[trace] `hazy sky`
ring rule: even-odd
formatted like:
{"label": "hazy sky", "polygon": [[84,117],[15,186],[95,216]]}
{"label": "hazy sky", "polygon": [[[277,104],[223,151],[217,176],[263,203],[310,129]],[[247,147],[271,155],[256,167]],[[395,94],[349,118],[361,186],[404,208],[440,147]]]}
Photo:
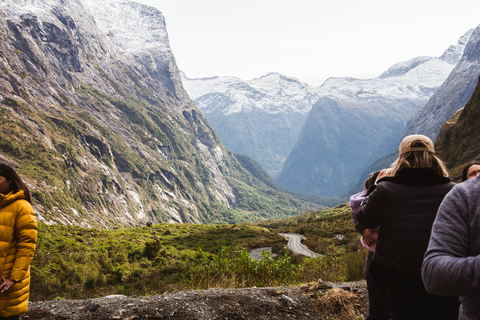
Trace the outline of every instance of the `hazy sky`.
{"label": "hazy sky", "polygon": [[273,72],[277,72],[296,78],[311,85],[320,85],[327,77],[342,77],[371,78],[376,77],[395,63],[421,56],[439,56],[452,44],[456,44],[459,38],[469,29],[480,25],[480,0],[474,0],[310,0],[133,0],[158,8],[165,16],[171,46],[180,69],[191,78],[215,76],[233,76],[248,80]]}

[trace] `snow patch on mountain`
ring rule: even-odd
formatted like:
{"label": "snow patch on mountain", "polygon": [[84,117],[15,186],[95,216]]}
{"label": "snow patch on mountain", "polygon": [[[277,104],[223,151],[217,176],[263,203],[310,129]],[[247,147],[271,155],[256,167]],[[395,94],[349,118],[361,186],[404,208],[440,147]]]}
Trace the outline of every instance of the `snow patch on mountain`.
{"label": "snow patch on mountain", "polygon": [[94,17],[99,29],[109,37],[114,43],[127,52],[133,54],[139,51],[155,49],[155,51],[160,50],[167,54],[171,54],[165,22],[164,16],[158,9],[145,5],[129,1],[115,0],[104,0],[100,1],[94,0],[81,0],[82,3]]}
{"label": "snow patch on mountain", "polygon": [[426,58],[414,59],[394,65],[379,77],[374,79],[332,78],[327,79],[318,92],[320,96],[328,96],[335,97],[336,100],[355,100],[381,97],[391,99],[407,99],[424,101],[429,99],[433,92],[438,88],[453,69],[454,65],[448,63],[437,58]]}
{"label": "snow patch on mountain", "polygon": [[[300,134],[315,105],[322,105],[321,101],[328,102],[324,107],[335,105],[340,109],[335,113],[328,113],[328,117],[348,117],[357,115],[370,125],[378,121],[386,121],[392,124],[383,126],[376,134],[380,135],[377,140],[369,141],[370,146],[366,146],[364,151],[373,157],[372,152],[383,152],[383,149],[371,149],[376,144],[381,143],[385,149],[397,143],[396,139],[402,135],[408,120],[425,105],[451,72],[463,52],[469,33],[466,33],[456,45],[451,46],[439,57],[418,57],[395,64],[378,77],[371,79],[339,78],[328,78],[322,86],[311,86],[294,78],[276,73],[271,73],[259,78],[248,80],[231,77],[218,77],[191,79],[182,74],[183,84],[187,92],[220,135],[226,146],[234,152],[246,154],[258,161],[273,176],[285,175],[281,170],[287,157],[299,141]],[[290,185],[282,185],[293,190],[304,192],[313,189],[310,185],[302,190],[296,189]],[[327,116],[326,112],[316,112],[316,117]],[[334,159],[331,163],[342,163],[343,159]],[[349,172],[348,176],[356,179],[355,172]],[[348,144],[343,138],[339,136],[335,138]],[[332,118],[329,123],[343,120]],[[365,162],[373,160],[365,156]],[[297,178],[308,180],[310,176]],[[344,186],[348,185],[351,181],[345,181]]]}
{"label": "snow patch on mountain", "polygon": [[386,71],[379,76],[380,79],[391,77],[394,77],[403,75],[412,69],[432,59],[432,57],[418,57],[413,59],[395,64]]}
{"label": "snow patch on mountain", "polygon": [[185,88],[192,99],[196,100],[202,97],[210,94],[214,94],[223,99],[228,98],[230,104],[207,104],[196,101],[199,108],[206,113],[217,112],[226,115],[242,112],[248,112],[257,110],[269,113],[284,113],[297,112],[303,115],[308,114],[312,105],[318,98],[318,87],[311,87],[297,79],[287,77],[278,73],[271,73],[256,79],[247,81],[234,77],[218,77],[190,79],[182,72],[182,80]]}
{"label": "snow patch on mountain", "polygon": [[[9,17],[14,19],[19,20],[22,15],[27,14],[31,14],[36,16],[45,18],[49,17],[53,7],[57,4],[53,1],[46,1],[24,0],[18,0],[14,3],[9,3],[4,1],[0,2],[0,7],[7,13]],[[57,1],[58,5],[61,4]]]}
{"label": "snow patch on mountain", "polygon": [[[300,81],[277,73],[271,73],[259,78],[251,80],[244,80],[234,77],[219,77],[192,79],[183,74],[183,84],[189,95],[203,112],[229,115],[234,113],[259,111],[271,113],[296,113],[307,115],[316,101],[322,97],[334,97],[338,100],[356,100],[383,97],[391,99],[410,99],[426,103],[430,97],[441,84],[455,66],[448,61],[433,57],[420,57],[411,60],[395,64],[379,77],[372,79],[338,78],[328,78],[321,87],[311,86]],[[210,99],[200,99],[208,95],[215,95],[224,99],[228,98],[228,103],[216,103]],[[419,108],[423,106],[419,104]]]}

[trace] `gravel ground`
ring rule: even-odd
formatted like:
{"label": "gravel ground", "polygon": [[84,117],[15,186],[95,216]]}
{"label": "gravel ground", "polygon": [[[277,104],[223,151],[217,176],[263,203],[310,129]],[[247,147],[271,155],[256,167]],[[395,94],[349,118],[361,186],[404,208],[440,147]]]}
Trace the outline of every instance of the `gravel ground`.
{"label": "gravel ground", "polygon": [[225,320],[246,319],[300,319],[305,320],[310,319],[355,320],[367,318],[368,297],[365,281],[335,284],[319,281],[319,282],[300,286],[238,289],[213,289],[201,291],[186,291],[167,293],[158,296],[142,297],[114,295],[101,298],[84,300],[58,300],[29,303],[29,312],[21,316],[21,319],[81,320],[79,319],[112,320],[169,319]]}

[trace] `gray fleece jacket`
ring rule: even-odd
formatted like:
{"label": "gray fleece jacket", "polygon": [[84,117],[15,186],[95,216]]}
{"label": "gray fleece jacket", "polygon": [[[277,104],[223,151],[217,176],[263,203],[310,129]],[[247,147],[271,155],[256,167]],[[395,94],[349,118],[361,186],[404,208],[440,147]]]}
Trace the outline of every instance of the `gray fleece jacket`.
{"label": "gray fleece jacket", "polygon": [[422,275],[425,288],[432,294],[455,296],[459,296],[461,304],[459,319],[480,319],[480,177],[476,177],[455,186],[445,197],[440,207],[434,223],[429,244],[422,267]]}

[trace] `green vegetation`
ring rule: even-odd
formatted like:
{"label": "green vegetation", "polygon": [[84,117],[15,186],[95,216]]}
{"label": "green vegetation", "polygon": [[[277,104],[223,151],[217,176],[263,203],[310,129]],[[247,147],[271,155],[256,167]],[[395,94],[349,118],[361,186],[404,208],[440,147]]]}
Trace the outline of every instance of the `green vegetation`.
{"label": "green vegetation", "polygon": [[334,208],[308,213],[277,221],[265,221],[258,224],[261,226],[275,230],[281,233],[298,233],[303,235],[305,239],[305,244],[312,250],[318,253],[326,253],[329,247],[347,247],[355,251],[358,244],[358,233],[354,228],[350,208],[347,204],[342,204]]}
{"label": "green vegetation", "polygon": [[[26,105],[14,99],[7,99],[5,105],[0,108],[0,123],[3,129],[0,144],[3,156],[14,163],[20,173],[36,187],[33,197],[41,209],[41,215],[49,221],[62,224],[63,218],[86,221],[91,225],[98,226],[98,220],[91,219],[92,212],[109,212],[111,216],[103,218],[103,225],[109,228],[122,226],[124,220],[111,218],[126,210],[131,214],[138,211],[137,204],[129,197],[131,189],[138,195],[143,207],[148,208],[147,216],[153,221],[168,221],[171,217],[165,211],[164,195],[158,193],[159,188],[196,205],[195,209],[183,207],[177,202],[166,205],[184,213],[185,221],[207,223],[234,223],[257,222],[267,219],[278,219],[325,207],[322,203],[298,198],[281,189],[252,159],[244,156],[235,156],[224,148],[218,136],[208,125],[199,112],[195,116],[207,126],[199,132],[225,155],[218,168],[228,182],[225,193],[233,192],[230,205],[219,201],[219,195],[225,197],[215,184],[215,174],[205,160],[205,156],[197,151],[192,142],[192,136],[197,135],[180,115],[169,112],[170,104],[152,97],[149,103],[119,90],[119,95],[113,96],[87,85],[81,85],[76,93],[88,103],[88,108],[78,106],[78,97],[62,93],[55,97],[61,104],[61,113],[52,113],[48,110],[37,111],[33,105]],[[168,161],[159,154],[159,145],[170,149]],[[16,113],[28,115],[30,122],[18,121]],[[114,130],[107,122],[115,128],[126,126],[128,130]],[[71,216],[72,209],[78,212],[79,216]],[[123,203],[120,211],[118,205],[119,201]]]}
{"label": "green vegetation", "polygon": [[438,156],[448,165],[450,176],[455,182],[461,182],[461,175],[464,165],[473,160],[480,160],[480,152],[479,148],[480,142],[480,135],[477,129],[480,121],[480,85],[478,84],[468,103],[461,109],[448,121],[444,123],[435,142],[435,146]]}
{"label": "green vegetation", "polygon": [[[42,72],[31,74],[29,63],[38,64],[38,59],[31,60],[20,49],[13,52],[0,52],[6,60],[15,61],[10,55],[21,56],[26,64],[4,65],[4,73],[15,74],[22,80],[15,96],[8,87],[0,89],[5,98],[0,106],[0,123],[2,130],[0,141],[1,158],[13,163],[22,177],[29,184],[38,213],[49,223],[64,224],[68,221],[76,225],[88,225],[100,228],[110,228],[172,221],[198,223],[235,223],[258,222],[268,219],[278,219],[335,205],[341,201],[291,193],[279,187],[257,163],[248,157],[231,153],[223,145],[219,136],[183,91],[177,77],[172,74],[172,82],[153,78],[124,62],[103,67],[94,55],[87,53],[84,61],[79,61],[85,73],[75,81],[59,70],[55,61],[46,60],[38,66]],[[49,77],[41,78],[48,69]],[[81,84],[77,81],[82,78],[87,80]]]}
{"label": "green vegetation", "polygon": [[[50,226],[40,222],[37,251],[31,269],[32,274],[31,297],[32,301],[60,298],[85,299],[111,294],[140,295],[151,295],[171,291],[190,289],[204,289],[216,287],[238,287],[290,285],[321,280],[332,281],[349,281],[362,279],[366,251],[361,247],[351,221],[349,206],[343,205],[332,209],[309,213],[293,219],[270,222],[271,228],[255,225],[156,224],[138,228],[103,230],[66,226]],[[286,241],[277,234],[289,231],[307,234],[307,243],[321,250],[324,256],[317,258],[298,257],[285,250]],[[262,247],[272,247],[277,256],[273,257],[264,250],[262,260],[258,261],[250,257],[248,250]],[[344,239],[335,236],[342,234]]]}

